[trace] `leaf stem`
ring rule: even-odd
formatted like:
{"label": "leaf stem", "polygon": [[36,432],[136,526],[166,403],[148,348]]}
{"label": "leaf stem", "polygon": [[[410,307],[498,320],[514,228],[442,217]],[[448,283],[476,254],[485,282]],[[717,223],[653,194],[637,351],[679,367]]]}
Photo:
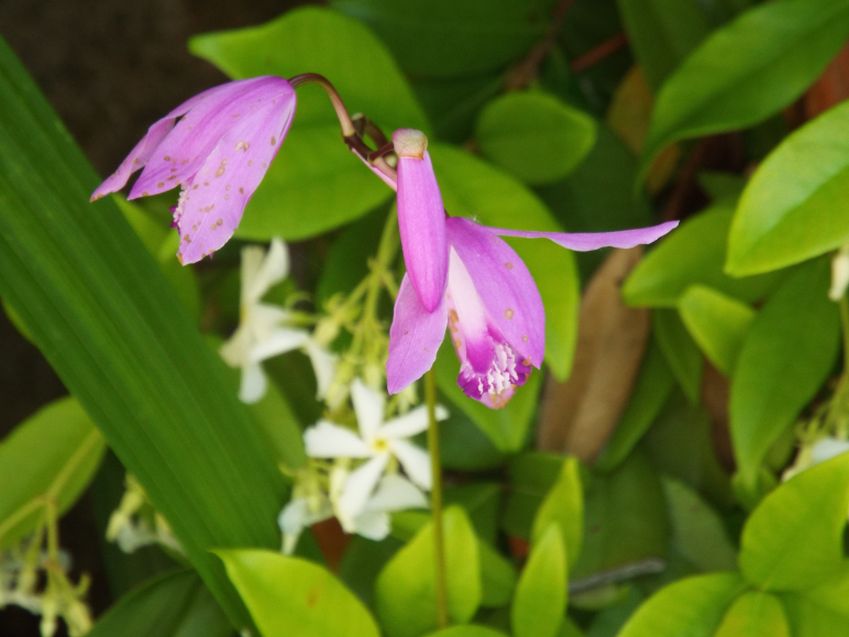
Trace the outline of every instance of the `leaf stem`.
{"label": "leaf stem", "polygon": [[448,626],[446,565],[443,523],[443,502],[438,423],[436,416],[436,388],[435,373],[431,369],[425,376],[425,396],[427,407],[429,424],[428,429],[428,446],[430,458],[432,478],[432,486],[430,495],[433,526],[435,574],[435,588],[437,623],[439,629]]}

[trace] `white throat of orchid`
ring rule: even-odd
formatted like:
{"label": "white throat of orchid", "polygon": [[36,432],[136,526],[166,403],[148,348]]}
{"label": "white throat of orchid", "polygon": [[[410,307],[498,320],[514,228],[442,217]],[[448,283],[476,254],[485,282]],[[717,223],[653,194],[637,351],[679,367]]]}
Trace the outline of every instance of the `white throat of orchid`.
{"label": "white throat of orchid", "polygon": [[487,310],[475,287],[467,269],[455,250],[451,248],[449,252],[447,299],[449,304],[448,325],[456,352],[461,362],[458,383],[466,394],[494,408],[502,406],[510,399],[516,386],[520,386],[525,383],[531,372],[531,362],[517,351],[504,337],[488,318]]}

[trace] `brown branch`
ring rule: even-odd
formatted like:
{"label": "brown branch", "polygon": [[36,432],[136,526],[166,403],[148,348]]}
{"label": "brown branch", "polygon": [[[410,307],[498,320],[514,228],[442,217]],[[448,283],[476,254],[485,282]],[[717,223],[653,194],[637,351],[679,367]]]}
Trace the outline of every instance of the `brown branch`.
{"label": "brown branch", "polygon": [[619,33],[596,46],[572,61],[570,67],[574,73],[580,73],[594,66],[617,51],[628,43],[627,38],[624,33]]}
{"label": "brown branch", "polygon": [[517,90],[527,87],[537,76],[539,67],[556,43],[556,39],[562,27],[569,8],[573,5],[575,0],[560,0],[552,14],[552,21],[543,39],[536,43],[526,56],[507,73],[504,84],[505,90],[510,91]]}

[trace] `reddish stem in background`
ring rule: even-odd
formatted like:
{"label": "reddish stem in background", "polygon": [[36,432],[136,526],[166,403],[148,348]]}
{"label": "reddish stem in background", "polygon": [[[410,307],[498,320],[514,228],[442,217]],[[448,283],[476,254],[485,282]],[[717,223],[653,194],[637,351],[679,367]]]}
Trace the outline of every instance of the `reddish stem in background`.
{"label": "reddish stem in background", "polygon": [[545,35],[529,52],[526,57],[508,72],[503,87],[508,91],[522,89],[529,85],[537,75],[539,67],[556,43],[557,36],[562,27],[569,8],[574,4],[574,0],[561,0],[552,12],[552,21]]}
{"label": "reddish stem in background", "polygon": [[571,70],[575,73],[580,73],[586,71],[628,44],[628,39],[624,33],[619,33],[601,43],[587,52],[573,60],[570,65]]}

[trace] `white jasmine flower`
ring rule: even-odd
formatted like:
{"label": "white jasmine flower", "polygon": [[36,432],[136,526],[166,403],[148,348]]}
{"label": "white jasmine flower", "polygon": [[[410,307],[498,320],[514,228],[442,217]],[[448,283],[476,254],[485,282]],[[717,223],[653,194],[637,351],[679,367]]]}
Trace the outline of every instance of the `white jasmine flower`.
{"label": "white jasmine flower", "polygon": [[826,461],[836,456],[849,451],[849,440],[841,439],[830,436],[825,436],[815,441],[813,444],[803,447],[799,453],[793,465],[784,472],[782,476],[783,481],[787,481],[797,474],[816,465]]}
{"label": "white jasmine flower", "polygon": [[834,256],[831,263],[832,277],[829,293],[829,298],[834,301],[839,301],[844,295],[849,284],[849,244],[841,247]]}
{"label": "white jasmine flower", "polygon": [[240,316],[240,324],[232,336],[220,349],[221,355],[228,364],[242,369],[239,397],[243,402],[254,403],[261,399],[267,389],[267,380],[260,363],[274,356],[302,347],[310,359],[316,374],[319,397],[326,393],[335,369],[335,356],[315,342],[308,331],[287,326],[291,321],[291,313],[284,308],[261,302],[262,298],[270,288],[284,280],[288,274],[289,266],[288,250],[280,238],[273,238],[267,252],[256,245],[242,249]]}
{"label": "white jasmine flower", "polygon": [[[369,388],[359,380],[354,380],[351,387],[351,395],[359,429],[359,435],[345,427],[328,421],[322,421],[307,430],[304,435],[308,455],[315,458],[350,458],[365,459],[364,463],[352,471],[345,481],[335,505],[336,514],[346,531],[354,532],[357,517],[366,511],[366,506],[392,458],[397,459],[411,481],[421,488],[429,491],[431,484],[430,460],[425,452],[407,439],[427,429],[428,421],[426,407],[420,407],[384,423],[385,396]],[[437,407],[437,418],[441,420],[448,416],[443,407]]]}

